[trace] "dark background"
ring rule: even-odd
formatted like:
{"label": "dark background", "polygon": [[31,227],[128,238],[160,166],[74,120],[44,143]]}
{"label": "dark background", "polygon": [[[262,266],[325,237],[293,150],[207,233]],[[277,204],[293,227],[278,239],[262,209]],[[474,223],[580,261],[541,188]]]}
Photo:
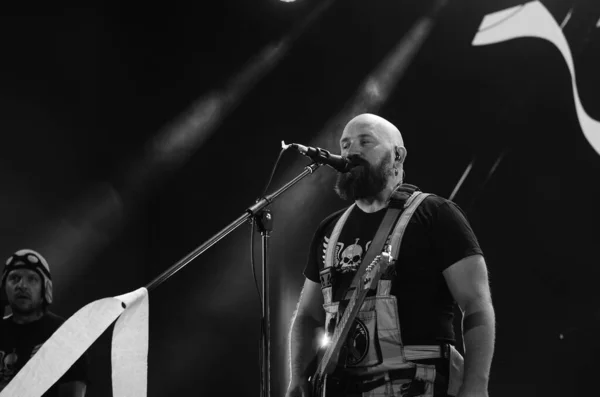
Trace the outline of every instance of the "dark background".
{"label": "dark background", "polygon": [[[143,286],[243,213],[260,195],[280,149],[280,140],[309,144],[353,96],[363,80],[428,8],[432,1],[338,0],[299,36],[280,63],[250,90],[192,154],[170,167],[138,166],[146,145],[197,98],[223,87],[261,48],[280,39],[318,4],[317,0],[283,3],[272,0],[228,0],[208,2],[163,2],[138,5],[4,9],[0,18],[0,257],[25,247],[39,250],[49,260],[54,280],[55,312],[66,317],[93,300],[128,292]],[[600,158],[583,136],[577,119],[567,66],[554,46],[543,40],[523,39],[477,48],[470,44],[484,15],[521,3],[507,0],[451,0],[415,59],[378,113],[400,127],[407,147],[407,182],[448,198],[468,164],[474,159],[474,168],[454,200],[464,208],[486,254],[497,317],[497,342],[490,383],[490,395],[574,395],[590,390],[599,351],[598,220]],[[250,226],[244,225],[150,293],[149,396],[208,394],[212,388],[228,395],[259,395],[259,344],[261,307],[250,267]],[[303,280],[302,271],[311,235],[322,217],[346,204],[332,193],[333,171],[324,167],[286,193],[272,206],[275,220],[270,250],[273,369],[273,395],[283,395],[287,382],[285,337]],[[575,11],[564,32],[573,49],[580,97],[588,115],[600,121],[600,29],[594,27],[600,14],[590,1],[550,0],[542,2],[560,24],[572,6]],[[90,397],[110,395],[110,329],[90,348],[91,375]],[[285,152],[272,190],[300,172],[308,160]],[[502,161],[486,184],[486,175],[502,152]],[[256,238],[256,266],[260,281],[260,240]]]}

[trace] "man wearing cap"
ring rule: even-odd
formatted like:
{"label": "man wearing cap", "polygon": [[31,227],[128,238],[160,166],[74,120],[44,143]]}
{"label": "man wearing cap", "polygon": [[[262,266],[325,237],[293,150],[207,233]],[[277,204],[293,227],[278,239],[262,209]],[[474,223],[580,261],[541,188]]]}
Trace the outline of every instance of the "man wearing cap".
{"label": "man wearing cap", "polygon": [[[16,252],[8,258],[2,274],[1,289],[6,300],[12,313],[4,317],[0,322],[0,391],[4,389],[26,363],[52,335],[62,324],[65,320],[48,310],[48,306],[52,303],[52,280],[48,263],[38,252],[28,249],[24,249]],[[87,378],[87,359],[84,354],[42,397],[56,397],[60,396],[77,397],[85,397]]]}

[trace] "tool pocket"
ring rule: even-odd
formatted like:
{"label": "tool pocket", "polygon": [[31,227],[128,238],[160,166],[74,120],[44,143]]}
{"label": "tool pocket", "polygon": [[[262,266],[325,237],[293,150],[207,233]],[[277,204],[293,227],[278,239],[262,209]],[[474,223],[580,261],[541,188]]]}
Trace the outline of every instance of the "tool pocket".
{"label": "tool pocket", "polygon": [[348,335],[344,344],[342,356],[344,360],[339,364],[343,364],[347,368],[357,368],[374,366],[382,363],[382,356],[377,333],[377,314],[373,307],[371,310],[359,311],[354,322],[350,328]]}
{"label": "tool pocket", "polygon": [[435,384],[436,373],[436,369],[434,365],[426,365],[416,364],[416,371],[414,379],[391,379],[386,373],[385,378],[385,383],[377,387],[362,394],[363,397],[433,397]]}
{"label": "tool pocket", "polygon": [[449,378],[447,394],[451,396],[456,396],[459,390],[462,385],[464,369],[464,360],[462,356],[453,345],[450,346],[449,369]]}
{"label": "tool pocket", "polygon": [[391,385],[393,393],[389,396],[416,397],[434,397],[434,390],[436,374],[436,370],[435,365],[427,365],[417,364],[415,377],[409,383],[398,384],[394,382]]}
{"label": "tool pocket", "polygon": [[[378,339],[377,328],[377,314],[375,310],[375,305],[368,298],[361,308],[349,330],[348,335],[344,343],[340,352],[340,358],[338,365],[348,368],[358,368],[375,366],[382,363],[383,359]],[[323,304],[326,315],[326,332],[330,337],[333,333],[339,320],[339,303]]]}

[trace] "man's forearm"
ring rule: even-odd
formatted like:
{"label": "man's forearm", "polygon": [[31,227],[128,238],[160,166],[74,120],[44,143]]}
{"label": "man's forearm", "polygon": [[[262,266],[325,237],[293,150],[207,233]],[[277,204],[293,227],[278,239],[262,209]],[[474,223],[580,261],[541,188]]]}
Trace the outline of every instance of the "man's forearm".
{"label": "man's forearm", "polygon": [[290,380],[295,380],[307,376],[306,370],[310,362],[315,356],[314,342],[315,330],[321,325],[311,317],[299,315],[295,315],[292,321],[289,338],[290,375]]}
{"label": "man's forearm", "polygon": [[494,350],[495,334],[495,315],[493,307],[490,301],[479,301],[470,305],[465,309],[463,325],[463,337],[465,345],[464,377],[463,381],[462,390],[477,393],[487,391],[490,370]]}

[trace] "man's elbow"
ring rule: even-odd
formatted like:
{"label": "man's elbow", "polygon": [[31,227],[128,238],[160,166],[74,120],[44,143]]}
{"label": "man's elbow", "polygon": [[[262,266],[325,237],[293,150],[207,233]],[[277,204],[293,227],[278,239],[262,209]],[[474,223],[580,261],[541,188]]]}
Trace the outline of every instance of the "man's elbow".
{"label": "man's elbow", "polygon": [[463,333],[465,334],[472,329],[482,326],[494,329],[495,327],[495,315],[493,306],[491,300],[483,298],[481,299],[471,300],[466,306],[464,311],[463,326]]}
{"label": "man's elbow", "polygon": [[482,311],[494,313],[494,310],[491,298],[489,294],[481,294],[472,297],[464,303],[464,309],[465,315],[475,312]]}
{"label": "man's elbow", "polygon": [[314,328],[321,327],[323,326],[323,321],[318,320],[313,314],[302,311],[298,311],[295,315],[293,320],[293,324],[298,326]]}

